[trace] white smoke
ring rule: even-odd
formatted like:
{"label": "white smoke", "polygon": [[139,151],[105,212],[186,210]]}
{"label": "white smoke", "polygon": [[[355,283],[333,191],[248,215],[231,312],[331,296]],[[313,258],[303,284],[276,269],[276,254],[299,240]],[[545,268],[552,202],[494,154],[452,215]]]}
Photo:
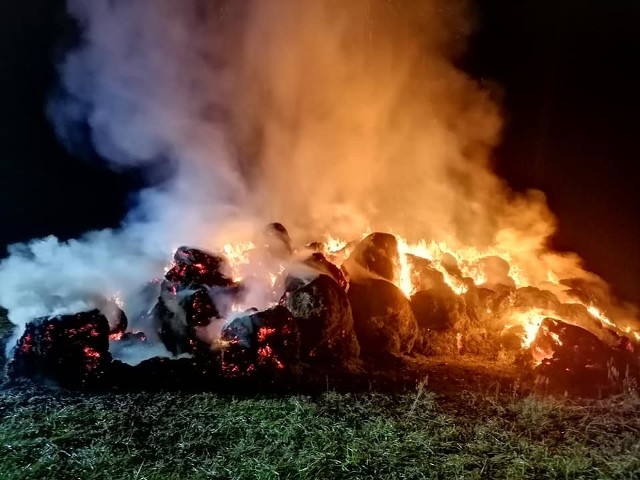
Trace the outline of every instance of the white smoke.
{"label": "white smoke", "polygon": [[11,247],[9,257],[0,264],[0,304],[9,309],[12,322],[21,325],[38,315],[78,311],[94,306],[94,297],[132,291],[160,275],[174,248],[186,244],[214,250],[224,242],[244,239],[262,222],[280,220],[302,241],[326,233],[356,237],[368,227],[386,229],[414,238],[422,237],[460,243],[491,243],[507,223],[520,242],[534,224],[532,249],[521,256],[534,255],[550,232],[550,214],[536,201],[509,202],[504,186],[489,170],[488,152],[497,143],[501,124],[498,109],[470,78],[453,65],[472,27],[462,1],[300,0],[68,0],[68,10],[81,30],[80,44],[69,52],[59,67],[61,92],[49,103],[50,118],[59,138],[73,149],[80,128],[88,127],[94,150],[116,169],[135,167],[172,172],[169,179],[139,194],[137,205],[118,229],[93,232],[66,243],[49,238]]}

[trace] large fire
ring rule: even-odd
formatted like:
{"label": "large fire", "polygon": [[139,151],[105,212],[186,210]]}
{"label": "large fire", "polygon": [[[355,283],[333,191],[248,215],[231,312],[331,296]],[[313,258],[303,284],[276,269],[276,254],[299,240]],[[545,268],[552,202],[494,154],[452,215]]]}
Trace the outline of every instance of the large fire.
{"label": "large fire", "polygon": [[[597,295],[575,279],[562,279],[560,273],[550,270],[537,275],[537,283],[509,252],[495,248],[454,248],[443,242],[411,242],[395,234],[368,231],[353,241],[333,237],[305,245],[295,245],[283,225],[273,222],[254,240],[224,244],[215,254],[191,247],[178,247],[163,279],[151,283],[160,289],[152,307],[142,317],[147,329],[132,329],[122,308],[127,306],[120,293],[110,297],[96,310],[71,316],[37,318],[19,341],[10,370],[14,376],[31,376],[42,370],[64,382],[110,382],[115,368],[110,360],[131,349],[151,352],[145,367],[131,372],[134,385],[148,368],[159,368],[157,352],[147,337],[150,332],[175,359],[190,358],[191,374],[235,379],[263,375],[273,379],[290,373],[298,363],[343,369],[360,361],[390,365],[390,359],[429,356],[455,357],[468,354],[497,361],[500,357],[532,367],[585,375],[637,363],[636,354],[640,332],[631,325],[618,324],[605,305],[597,303]],[[69,364],[72,376],[47,366]]]}
{"label": "large fire", "polygon": [[[518,336],[522,350],[530,350],[536,364],[553,355],[553,351],[534,344],[542,329],[542,334],[558,346],[563,345],[560,336],[542,325],[546,318],[553,318],[571,324],[576,324],[576,319],[555,308],[543,308],[538,305],[514,304],[517,290],[526,287],[534,287],[550,294],[549,289],[566,305],[583,307],[586,314],[594,320],[596,327],[630,337],[634,341],[640,340],[640,332],[630,327],[619,328],[599,306],[590,301],[585,301],[571,292],[569,287],[561,283],[560,274],[549,268],[542,276],[544,281],[536,282],[529,279],[523,267],[517,263],[508,251],[496,247],[484,249],[470,247],[452,248],[445,242],[428,241],[423,240],[413,243],[396,234],[398,254],[392,278],[386,278],[400,289],[408,300],[419,291],[437,287],[424,282],[416,262],[423,262],[440,275],[445,285],[459,298],[464,298],[471,288],[499,292],[504,296],[505,302],[513,308],[498,311],[497,307],[488,306],[482,314],[497,320],[501,331]],[[257,248],[254,242],[226,243],[221,250],[231,266],[233,280],[240,282],[247,273],[255,271],[253,252]],[[344,271],[347,259],[353,254],[357,244],[372,233],[368,228],[358,239],[350,240],[327,235],[324,241],[314,246]],[[274,295],[274,299],[267,305],[272,306],[277,303],[276,283],[288,272],[283,262],[271,265],[263,280]],[[231,311],[235,313],[245,311],[250,305],[234,304]],[[307,248],[301,248],[293,254],[299,256],[305,254]],[[459,331],[454,342],[459,346],[462,335]]]}
{"label": "large fire", "polygon": [[[60,65],[61,84],[51,108],[56,132],[71,146],[79,124],[97,155],[121,169],[169,165],[170,177],[144,191],[121,229],[100,231],[66,243],[50,239],[19,247],[0,267],[0,301],[17,325],[31,325],[20,345],[29,356],[15,371],[30,372],[64,358],[71,364],[87,364],[99,357],[99,371],[111,369],[108,344],[141,346],[155,343],[165,350],[153,358],[192,359],[199,372],[207,370],[223,350],[222,371],[242,375],[263,367],[277,373],[298,362],[323,366],[434,355],[481,355],[518,361],[529,352],[541,367],[555,358],[564,371],[578,365],[606,365],[607,355],[635,351],[640,338],[636,319],[629,317],[580,266],[578,259],[549,252],[543,245],[553,234],[555,220],[539,194],[515,194],[491,171],[489,151],[500,141],[500,109],[477,82],[458,69],[462,44],[472,25],[459,2],[322,1],[188,2],[159,2],[70,2],[70,11],[82,29],[81,42]],[[283,225],[275,222],[256,235],[244,233],[266,218],[281,220],[298,233],[295,244]],[[166,249],[183,243],[161,274]],[[88,322],[97,327],[86,332],[78,328]]]}

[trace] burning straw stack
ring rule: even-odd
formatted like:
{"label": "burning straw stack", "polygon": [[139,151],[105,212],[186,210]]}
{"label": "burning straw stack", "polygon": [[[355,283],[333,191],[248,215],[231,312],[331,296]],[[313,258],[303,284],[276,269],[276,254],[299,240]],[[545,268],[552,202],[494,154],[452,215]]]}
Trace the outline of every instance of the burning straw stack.
{"label": "burning straw stack", "polygon": [[[508,357],[529,371],[565,381],[619,379],[620,375],[637,375],[639,364],[636,344],[612,328],[607,328],[582,305],[561,303],[552,292],[532,287],[517,288],[508,275],[509,265],[497,256],[483,259],[486,282],[478,286],[461,272],[453,258],[444,260],[447,275],[466,287],[463,294],[455,293],[431,260],[411,255],[401,256],[395,235],[374,232],[341,252],[328,252],[322,243],[307,245],[305,256],[295,253],[286,230],[281,224],[271,224],[265,247],[270,255],[291,259],[314,274],[297,275],[295,267],[284,273],[284,293],[277,304],[259,312],[256,308],[234,313],[233,308],[242,301],[247,286],[227,276],[227,258],[191,247],[181,247],[175,252],[172,266],[160,283],[154,306],[145,314],[156,335],[174,357],[155,357],[132,366],[113,359],[109,348],[143,348],[148,341],[144,333],[127,332],[127,318],[119,308],[112,325],[100,310],[36,319],[28,325],[15,347],[8,368],[8,378],[30,377],[77,388],[212,388],[235,381],[294,384],[306,371],[345,373],[364,368],[395,369],[409,357],[474,355],[493,360]],[[416,291],[409,297],[395,284],[402,261],[409,264]],[[532,311],[542,312],[536,331],[526,332],[526,325],[507,321]],[[341,267],[331,262],[346,257]],[[217,329],[214,342],[210,332]]]}

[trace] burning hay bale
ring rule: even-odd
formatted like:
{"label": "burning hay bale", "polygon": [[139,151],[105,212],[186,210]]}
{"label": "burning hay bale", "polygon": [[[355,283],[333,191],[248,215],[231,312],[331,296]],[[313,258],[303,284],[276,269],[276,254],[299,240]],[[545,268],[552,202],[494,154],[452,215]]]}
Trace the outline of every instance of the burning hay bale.
{"label": "burning hay bale", "polygon": [[109,323],[109,330],[110,337],[122,335],[126,330],[128,326],[128,320],[126,315],[114,299],[110,298],[102,298],[95,302],[97,308],[107,319]]}
{"label": "burning hay bale", "polygon": [[286,291],[280,302],[290,311],[297,321],[300,333],[300,348],[301,360],[312,364],[349,366],[359,358],[360,348],[354,332],[354,322],[351,307],[346,293],[337,282],[327,275],[321,274],[309,282],[301,284],[291,291]]}
{"label": "burning hay bale", "polygon": [[447,354],[460,353],[459,337],[454,329],[461,321],[466,309],[464,299],[453,292],[447,285],[427,290],[420,290],[411,296],[411,306],[418,325],[419,331],[415,346],[416,350],[424,354]]}
{"label": "burning hay bale", "polygon": [[411,281],[415,290],[420,291],[426,291],[434,289],[448,288],[443,276],[442,272],[438,271],[430,260],[410,254],[406,254],[407,262],[410,267]]}
{"label": "burning hay bale", "polygon": [[396,277],[400,262],[397,239],[393,234],[375,232],[369,235],[359,242],[345,263],[345,266],[351,277],[356,277],[358,267],[364,269],[374,275],[390,281],[394,281]]}
{"label": "burning hay bale", "polygon": [[290,312],[284,306],[278,306],[234,319],[222,330],[221,341],[226,344],[222,357],[222,371],[225,376],[234,377],[249,375],[259,375],[271,378],[275,378],[294,371],[299,366],[300,352],[300,334],[297,323]]}
{"label": "burning hay bale", "polygon": [[[565,294],[561,288],[516,287],[509,275],[510,264],[498,256],[450,255],[441,244],[410,245],[391,234],[375,233],[351,245],[336,239],[301,250],[293,248],[287,231],[280,223],[269,224],[258,241],[235,246],[228,243],[223,249],[229,259],[192,247],[179,247],[165,276],[144,287],[128,311],[135,327],[151,320],[152,329],[135,333],[126,331],[128,322],[117,297],[91,298],[101,310],[56,318],[42,318],[29,325],[15,350],[9,371],[11,377],[46,377],[68,386],[107,385],[123,389],[151,389],[234,388],[240,385],[282,386],[281,380],[297,385],[302,370],[307,378],[321,377],[313,373],[354,374],[361,355],[376,374],[398,371],[398,366],[409,365],[404,354],[440,355],[453,360],[456,356],[471,354],[486,359],[515,362],[531,371],[537,361],[539,374],[561,378],[587,377],[631,365],[635,376],[639,365],[636,343],[622,336],[621,330],[592,304],[562,304],[553,292]],[[571,285],[577,302],[594,298],[580,282]],[[348,257],[340,267],[329,260]],[[251,307],[273,305],[280,304],[262,311]],[[165,348],[177,358],[159,358],[168,354]],[[421,362],[424,358],[418,355],[411,362]],[[111,361],[112,356],[129,362]]]}
{"label": "burning hay bale", "polygon": [[463,296],[467,305],[467,313],[473,323],[489,325],[495,322],[497,316],[501,314],[502,309],[505,304],[505,299],[509,299],[509,292],[501,291],[497,292],[493,290],[485,288],[472,286]]}
{"label": "burning hay bale", "polygon": [[591,331],[602,329],[602,322],[593,316],[584,305],[576,303],[563,303],[556,309],[558,317],[567,321],[567,322]]}
{"label": "burning hay bale", "polygon": [[166,274],[160,290],[160,297],[150,313],[158,331],[159,336],[169,351],[176,355],[184,353],[194,353],[201,349],[208,350],[208,346],[197,336],[198,329],[206,328],[212,320],[222,318],[226,312],[221,312],[212,295],[213,291],[221,297],[238,295],[241,288],[223,273],[228,267],[224,258],[191,247],[181,247],[174,253],[174,265]]}
{"label": "burning hay bale", "polygon": [[97,310],[70,315],[38,318],[27,325],[13,352],[13,356],[8,366],[8,378],[13,379],[23,377],[56,382],[65,387],[102,387],[112,358],[109,349],[109,325],[106,317]]}
{"label": "burning hay bale", "polygon": [[538,288],[529,286],[516,289],[513,296],[509,298],[510,302],[510,306],[518,308],[524,307],[529,308],[536,308],[548,311],[557,311],[561,305],[560,302],[554,294],[547,290],[542,290]]}
{"label": "burning hay bale", "polygon": [[411,297],[411,305],[419,327],[422,330],[427,330],[442,331],[452,329],[466,317],[466,304],[463,297],[456,295],[448,286],[419,291]]}
{"label": "burning hay bale", "polygon": [[425,354],[434,355],[457,355],[472,354],[495,359],[500,348],[498,335],[492,333],[487,323],[477,321],[478,317],[468,313],[474,311],[473,306],[469,305],[464,296],[458,295],[446,286],[425,291],[419,291],[411,297],[411,304],[420,328],[420,351]]}
{"label": "burning hay bale", "polygon": [[198,329],[204,329],[214,320],[222,318],[207,289],[201,288],[193,292],[182,292],[166,300],[167,297],[161,297],[152,311],[151,315],[157,323],[159,336],[167,349],[175,355],[186,353],[195,353],[202,348],[208,351],[208,346],[197,335]]}
{"label": "burning hay bale", "polygon": [[371,359],[381,359],[388,355],[398,356],[412,352],[418,331],[418,325],[409,301],[400,289],[391,283],[383,280],[370,279],[351,283],[348,292],[348,297],[353,314],[355,332],[361,349],[362,356]]}
{"label": "burning hay bale", "polygon": [[223,273],[228,267],[224,258],[193,247],[182,246],[177,249],[173,258],[174,262],[172,267],[165,275],[166,280],[183,289],[193,289],[202,286],[214,287],[213,286],[223,287],[232,285],[234,282]]}
{"label": "burning hay bale", "polygon": [[613,348],[608,346],[592,333],[580,327],[552,318],[545,318],[542,322],[535,338],[531,346],[531,353],[534,359],[538,363],[537,372],[559,382],[563,382],[579,380],[590,382],[604,382],[611,379],[612,371],[617,372],[632,371],[635,376],[638,372],[638,360],[633,354],[633,349],[628,349],[628,342],[621,338],[617,346]]}
{"label": "burning hay bale", "polygon": [[608,304],[611,298],[608,286],[603,282],[594,278],[590,279],[582,278],[568,278],[560,280],[560,284],[568,288],[565,293],[570,297],[578,299],[581,302],[587,305],[597,305]]}
{"label": "burning hay bale", "polygon": [[509,276],[510,266],[508,262],[502,258],[497,256],[487,256],[479,260],[478,267],[483,271],[485,282],[481,286],[495,290],[506,289],[515,289],[515,281]]}

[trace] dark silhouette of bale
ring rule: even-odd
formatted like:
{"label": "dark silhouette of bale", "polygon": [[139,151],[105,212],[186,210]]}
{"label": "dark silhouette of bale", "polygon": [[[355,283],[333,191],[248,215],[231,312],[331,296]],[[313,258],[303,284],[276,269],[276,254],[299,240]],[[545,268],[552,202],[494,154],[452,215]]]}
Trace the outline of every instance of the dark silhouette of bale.
{"label": "dark silhouette of bale", "polygon": [[116,305],[111,312],[115,312],[112,317],[115,321],[114,323],[110,322],[110,328],[109,335],[118,335],[123,334],[126,330],[128,326],[128,320],[125,312]]}
{"label": "dark silhouette of bale", "polygon": [[274,222],[267,225],[263,231],[262,239],[263,247],[272,255],[277,258],[285,258],[291,255],[293,251],[291,239],[287,230],[281,223]]}
{"label": "dark silhouette of bale", "polygon": [[181,309],[170,309],[162,298],[160,298],[150,313],[157,330],[158,335],[166,348],[175,355],[189,352],[189,328],[184,313]]}
{"label": "dark silhouette of bale", "polygon": [[112,388],[122,391],[163,391],[167,390],[180,391],[201,391],[215,385],[220,377],[216,370],[200,364],[188,358],[174,359],[162,357],[154,357],[132,366],[117,360],[112,363],[110,382]]}
{"label": "dark silhouette of bale", "polygon": [[206,327],[212,319],[217,319],[221,318],[220,314],[209,294],[209,292],[205,289],[199,289],[184,299],[182,303],[185,313],[185,318],[188,326],[193,327]]}
{"label": "dark silhouette of bale", "polygon": [[565,303],[559,305],[556,310],[557,316],[566,322],[585,329],[595,335],[609,347],[615,347],[625,340],[611,327],[604,325],[602,321],[590,313],[584,305],[576,303]]}
{"label": "dark silhouette of bale", "polygon": [[370,279],[351,283],[348,292],[348,298],[352,309],[354,321],[354,327],[361,350],[362,356],[372,359],[384,357],[386,355],[398,356],[412,351],[418,330],[418,326],[409,301],[400,289],[391,283],[383,280]]}
{"label": "dark silhouette of bale", "polygon": [[321,253],[315,252],[305,259],[302,263],[312,268],[320,274],[324,274],[332,278],[342,289],[346,289],[347,285],[347,281],[341,269],[332,263]]}
{"label": "dark silhouette of bale", "polygon": [[400,262],[397,239],[394,235],[390,234],[377,232],[369,235],[356,245],[345,265],[351,276],[355,274],[349,264],[352,262],[358,266],[382,278],[392,281],[396,278]]}
{"label": "dark silhouette of bale", "polygon": [[290,312],[284,306],[277,306],[272,308],[234,319],[222,331],[221,340],[228,344],[222,355],[222,368],[223,374],[229,377],[235,377],[249,375],[259,375],[274,378],[294,371],[299,366],[300,350],[300,334],[297,323]]}
{"label": "dark silhouette of bale", "polygon": [[300,333],[300,352],[302,360],[311,364],[332,365],[350,365],[359,357],[360,349],[355,333],[353,317],[350,304],[346,293],[331,277],[322,274],[308,283],[300,285],[294,291],[286,291],[280,302],[290,311],[297,321]]}
{"label": "dark silhouette of bale", "polygon": [[432,330],[441,331],[453,328],[466,319],[466,303],[463,297],[457,295],[446,285],[437,289],[423,290],[416,293],[411,297],[411,305],[419,328],[423,330]]}
{"label": "dark silhouette of bale", "polygon": [[112,359],[109,349],[109,325],[107,320],[97,309],[72,315],[39,318],[29,323],[13,351],[13,356],[8,365],[8,375],[12,380],[21,377],[34,379],[40,381],[53,381],[65,387],[80,388],[96,388],[104,386],[104,379]]}

